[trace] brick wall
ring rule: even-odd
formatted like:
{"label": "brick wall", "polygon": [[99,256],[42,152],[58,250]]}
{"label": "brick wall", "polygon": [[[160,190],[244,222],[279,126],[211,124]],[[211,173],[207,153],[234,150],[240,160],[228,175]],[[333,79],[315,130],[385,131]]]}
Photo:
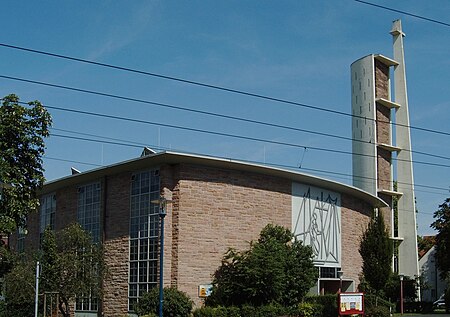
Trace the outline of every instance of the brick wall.
{"label": "brick wall", "polygon": [[382,98],[390,100],[389,99],[389,67],[379,61],[375,59],[375,97],[378,98]]}
{"label": "brick wall", "polygon": [[249,241],[257,239],[262,228],[269,223],[275,223],[291,228],[291,181],[236,171],[215,169],[189,165],[181,165],[178,172],[179,181],[176,188],[174,197],[178,202],[172,206],[179,209],[173,213],[178,217],[177,273],[176,280],[179,289],[186,292],[196,303],[200,303],[197,293],[199,283],[211,283],[213,273],[218,267],[224,254],[229,247],[240,249],[247,249]]}
{"label": "brick wall", "polygon": [[391,127],[390,122],[391,118],[390,115],[390,109],[384,106],[377,103],[376,110],[376,116],[377,122],[376,126],[377,130],[377,140],[376,140],[378,143],[391,144]]}
{"label": "brick wall", "polygon": [[104,285],[104,317],[120,316],[128,311],[128,284],[129,250],[130,194],[131,173],[123,173],[123,174],[108,176],[106,180],[106,186],[105,190],[106,196],[106,205],[104,217],[105,241],[104,240],[105,256],[106,261],[109,271],[109,276]]}
{"label": "brick wall", "polygon": [[[165,233],[165,286],[173,285],[186,292],[198,306],[201,302],[197,294],[198,284],[211,282],[213,273],[218,267],[224,254],[228,248],[247,249],[251,240],[257,239],[262,228],[270,222],[291,228],[292,215],[291,180],[278,178],[260,174],[185,164],[160,166],[161,192],[167,199],[173,200],[167,206]],[[104,284],[104,316],[120,316],[128,311],[129,224],[131,172],[107,176],[101,180],[103,201],[102,220],[104,231],[105,256],[109,269],[109,275]],[[361,270],[361,259],[358,252],[360,237],[367,225],[373,208],[356,198],[342,194],[342,264],[345,279],[353,279],[358,285],[358,276]],[[77,185],[57,190],[57,204],[56,229],[58,230],[76,220]],[[38,213],[30,216],[29,239],[38,237]]]}
{"label": "brick wall", "polygon": [[392,190],[391,171],[391,152],[388,151],[382,148],[377,148],[377,167],[378,189]]}
{"label": "brick wall", "polygon": [[362,271],[362,259],[359,253],[360,238],[367,227],[373,212],[373,208],[360,200],[348,195],[343,194],[341,197],[342,204],[341,209],[341,215],[342,233],[341,237],[342,253],[342,263],[343,279],[351,279],[355,281],[355,286],[357,287],[359,283],[359,276]]}

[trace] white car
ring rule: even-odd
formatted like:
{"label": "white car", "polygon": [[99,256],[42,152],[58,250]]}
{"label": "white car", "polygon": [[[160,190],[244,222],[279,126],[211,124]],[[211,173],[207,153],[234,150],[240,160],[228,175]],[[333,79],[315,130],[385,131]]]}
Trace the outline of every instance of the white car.
{"label": "white car", "polygon": [[440,309],[441,309],[445,308],[445,299],[443,298],[441,298],[439,299],[433,303],[433,307]]}

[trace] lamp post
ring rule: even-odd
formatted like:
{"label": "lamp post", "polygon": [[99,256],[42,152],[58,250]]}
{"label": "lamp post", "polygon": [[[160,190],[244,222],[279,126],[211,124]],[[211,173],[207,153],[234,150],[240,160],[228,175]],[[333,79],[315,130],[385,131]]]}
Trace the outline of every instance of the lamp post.
{"label": "lamp post", "polygon": [[342,284],[343,278],[342,280],[343,272],[344,271],[339,270],[338,272],[337,270],[337,274],[339,279],[339,293],[343,292],[342,291]]}
{"label": "lamp post", "polygon": [[401,274],[399,275],[400,281],[400,310],[402,316],[403,314],[403,278],[404,278],[403,274]]}
{"label": "lamp post", "polygon": [[163,303],[164,299],[163,286],[163,279],[164,257],[164,221],[166,214],[166,208],[167,202],[171,202],[165,198],[161,196],[159,200],[152,200],[151,203],[159,204],[160,229],[160,261],[159,284],[159,317],[163,317]]}

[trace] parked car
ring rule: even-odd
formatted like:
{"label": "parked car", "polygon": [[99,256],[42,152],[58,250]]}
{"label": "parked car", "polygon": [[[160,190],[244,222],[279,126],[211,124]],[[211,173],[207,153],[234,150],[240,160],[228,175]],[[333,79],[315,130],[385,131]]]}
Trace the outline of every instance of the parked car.
{"label": "parked car", "polygon": [[444,309],[445,307],[445,299],[443,298],[438,299],[437,301],[433,302],[433,307],[439,309]]}

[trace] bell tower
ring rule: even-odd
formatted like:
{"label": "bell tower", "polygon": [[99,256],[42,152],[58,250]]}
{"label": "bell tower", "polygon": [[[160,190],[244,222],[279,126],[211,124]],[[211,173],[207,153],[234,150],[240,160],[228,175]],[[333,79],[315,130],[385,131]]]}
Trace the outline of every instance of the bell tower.
{"label": "bell tower", "polygon": [[[390,229],[391,237],[398,245],[398,261],[394,261],[394,268],[398,273],[414,278],[419,275],[417,248],[416,215],[410,135],[407,90],[403,43],[404,34],[401,28],[401,20],[396,20],[390,33],[393,37],[394,55],[393,59],[377,54],[368,55],[354,62],[351,66],[352,112],[352,150],[353,185],[381,198],[390,206],[380,209]],[[397,221],[394,221],[393,201],[397,199]],[[397,187],[394,191],[394,173],[396,177]],[[394,87],[394,96],[390,93]],[[391,78],[393,74],[393,83]]]}

